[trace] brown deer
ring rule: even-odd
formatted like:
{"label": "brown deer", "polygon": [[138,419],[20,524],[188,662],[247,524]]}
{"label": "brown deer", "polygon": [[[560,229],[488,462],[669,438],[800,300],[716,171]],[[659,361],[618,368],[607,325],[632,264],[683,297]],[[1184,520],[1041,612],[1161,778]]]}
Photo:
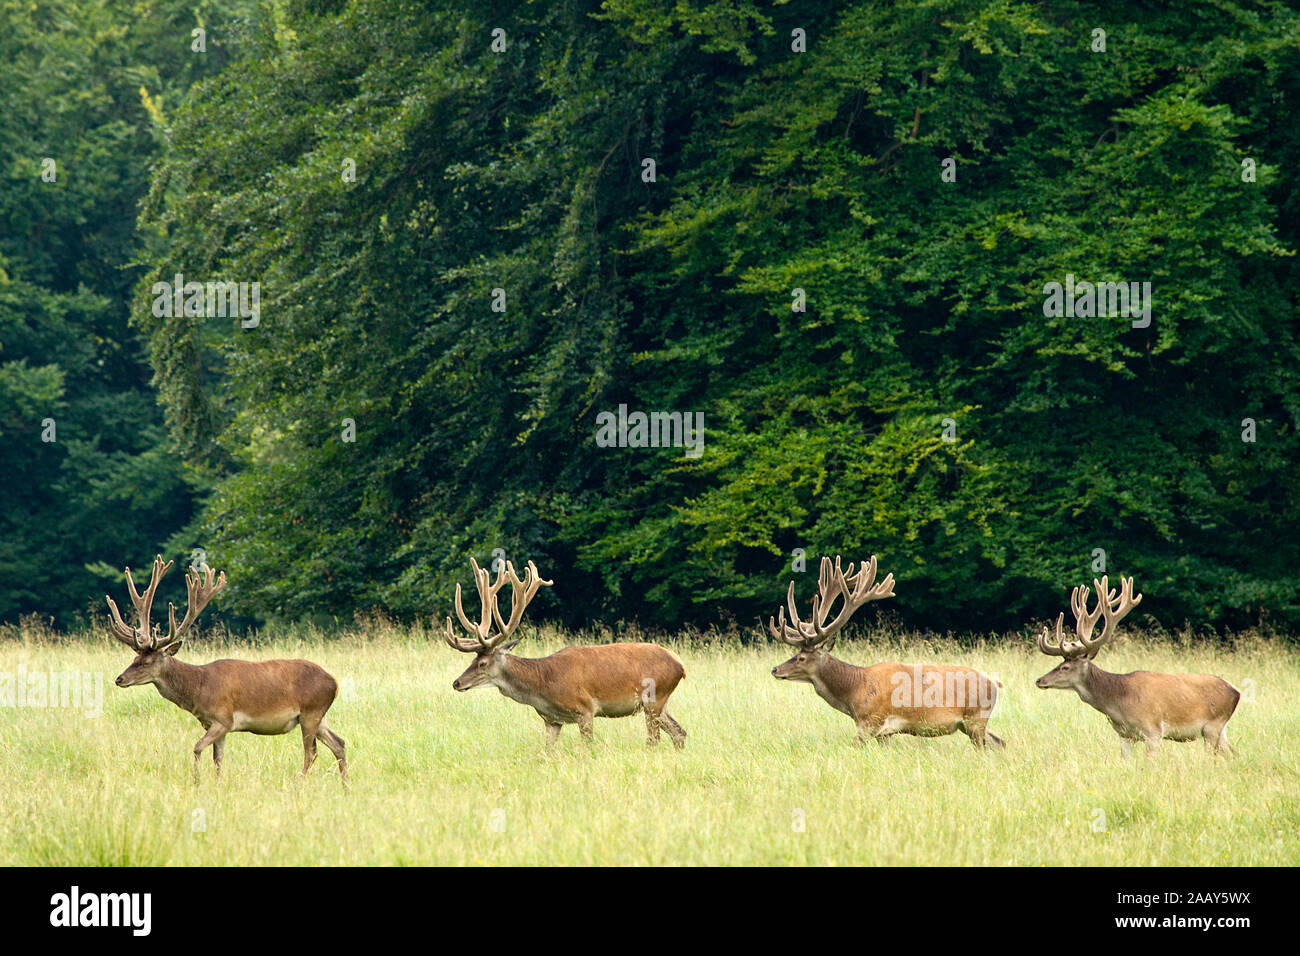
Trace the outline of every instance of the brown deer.
{"label": "brown deer", "polygon": [[[853,666],[830,655],[838,634],[857,609],[869,602],[893,596],[893,574],[876,584],[877,561],[874,555],[855,575],[852,562],[844,572],[838,555],[833,565],[828,557],[822,557],[817,593],[813,598],[811,619],[802,622],[795,606],[794,581],[790,581],[787,597],[790,621],[787,625],[784,607],[777,622],[769,618],[769,632],[776,638],[799,649],[797,654],[771,671],[777,679],[808,682],[829,705],[852,718],[857,726],[856,742],[872,737],[883,743],[892,735],[943,736],[961,729],[977,747],[1004,746],[1003,740],[985,730],[997,700],[999,682],[972,668],[962,666],[883,663],[868,667]],[[843,605],[833,621],[825,623],[833,602],[843,597]]]}
{"label": "brown deer", "polygon": [[[1039,651],[1065,660],[1035,682],[1040,689],[1074,689],[1083,701],[1107,716],[1120,736],[1125,757],[1131,753],[1133,741],[1144,740],[1148,754],[1156,751],[1162,738],[1185,742],[1200,737],[1217,752],[1230,753],[1225,728],[1240,699],[1239,691],[1217,676],[1202,674],[1170,674],[1140,671],[1123,674],[1106,672],[1092,662],[1101,648],[1113,640],[1118,623],[1142,600],[1142,594],[1132,595],[1133,578],[1121,579],[1120,594],[1110,589],[1106,575],[1094,583],[1098,596],[1097,606],[1090,613],[1087,608],[1089,589],[1086,585],[1073,588],[1070,606],[1076,621],[1077,641],[1065,641],[1062,630],[1064,614],[1058,615],[1054,644],[1046,627],[1038,639]],[[1094,639],[1092,634],[1099,616],[1106,618],[1102,634]]]}
{"label": "brown deer", "polygon": [[348,780],[344,740],[326,726],[324,718],[338,691],[334,678],[316,664],[302,660],[276,660],[260,662],[220,660],[204,665],[189,665],[174,658],[189,630],[208,602],[226,586],[226,576],[208,568],[186,571],[188,602],[186,615],[178,626],[174,605],[169,605],[169,632],[162,640],[149,623],[156,586],[174,564],[156,556],[150,583],[142,595],[136,590],[129,567],[125,571],[128,589],[138,617],[135,629],[124,623],[115,602],[108,596],[113,636],[137,653],[134,662],[114,681],[119,688],[152,682],[163,697],[195,716],[206,731],[193,748],[195,782],[199,781],[199,759],[203,750],[211,744],[216,773],[220,775],[224,738],[228,732],[241,731],[262,735],[280,735],[300,725],[304,741],[304,777],[315,760],[317,739],[334,753],[345,787]]}
{"label": "brown deer", "polygon": [[[634,643],[568,647],[541,659],[521,658],[508,653],[521,639],[507,640],[516,631],[526,607],[541,586],[551,586],[553,582],[542,579],[531,560],[521,581],[510,562],[501,562],[495,583],[490,583],[490,574],[470,558],[481,605],[480,622],[472,624],[462,608],[460,584],[455,587],[455,611],[469,639],[458,637],[448,616],[445,639],[454,650],[476,654],[471,664],[451,685],[459,692],[487,685],[496,686],[504,696],[534,708],[545,724],[547,746],[555,744],[563,725],[576,723],[585,739],[592,740],[594,717],[627,717],[641,711],[646,717],[649,745],[658,744],[661,729],[666,731],[678,749],[684,748],[686,733],[666,710],[668,698],[686,674],[680,660],[667,649],[648,643]],[[498,609],[498,593],[507,580],[511,586],[510,618],[504,621]]]}

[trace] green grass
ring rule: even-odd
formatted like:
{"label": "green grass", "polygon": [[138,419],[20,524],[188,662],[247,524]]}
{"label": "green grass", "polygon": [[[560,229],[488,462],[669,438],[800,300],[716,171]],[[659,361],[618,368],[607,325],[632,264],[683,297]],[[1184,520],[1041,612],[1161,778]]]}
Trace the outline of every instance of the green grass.
{"label": "green grass", "polygon": [[[320,663],[345,685],[328,721],[347,741],[352,790],[342,790],[332,756],[323,748],[309,778],[300,780],[301,736],[230,735],[220,784],[206,754],[199,786],[190,780],[191,748],[202,732],[195,720],[145,686],[120,691],[111,681],[129,663],[130,653],[108,639],[60,642],[30,627],[0,632],[0,671],[82,671],[103,675],[103,714],[62,707],[0,707],[0,865],[697,864],[1294,865],[1300,861],[1300,735],[1293,724],[1300,698],[1300,653],[1247,634],[1229,649],[1179,643],[1169,634],[1107,648],[1098,662],[1108,669],[1214,672],[1248,692],[1228,728],[1236,756],[1216,759],[1199,743],[1165,742],[1156,758],[1121,759],[1119,740],[1105,718],[1068,692],[1037,690],[1031,682],[1053,665],[1028,643],[970,646],[894,633],[839,644],[837,655],[859,665],[887,660],[969,663],[998,676],[1005,685],[989,729],[1007,740],[1005,753],[978,753],[963,735],[854,746],[852,722],[823,703],[808,685],[780,683],[768,674],[786,649],[726,642],[673,644],[689,674],[669,705],[689,734],[686,751],[645,749],[643,718],[597,721],[594,748],[567,727],[555,752],[545,752],[540,718],[490,688],[457,695],[449,686],[468,661],[431,635],[377,624],[334,640],[303,630],[252,645],[204,640],[182,650],[182,659],[305,657]],[[518,649],[536,656],[560,646],[561,636],[544,630]]]}

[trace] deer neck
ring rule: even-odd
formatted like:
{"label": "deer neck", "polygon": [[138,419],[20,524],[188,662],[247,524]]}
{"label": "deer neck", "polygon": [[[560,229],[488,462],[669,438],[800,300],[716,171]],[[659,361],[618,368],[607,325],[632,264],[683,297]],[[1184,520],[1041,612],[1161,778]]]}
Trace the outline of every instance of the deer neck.
{"label": "deer neck", "polygon": [[1123,685],[1123,676],[1105,671],[1093,663],[1086,670],[1074,687],[1081,699],[1094,708],[1110,716],[1115,716],[1110,712]]}
{"label": "deer neck", "polygon": [[851,715],[850,701],[853,699],[855,690],[863,680],[862,669],[826,654],[817,670],[811,674],[810,681],[820,697],[837,710]]}
{"label": "deer neck", "polygon": [[493,681],[502,694],[517,702],[534,707],[549,704],[550,697],[546,692],[550,676],[549,658],[531,659],[504,654],[502,672]]}
{"label": "deer neck", "polygon": [[202,666],[187,664],[169,656],[165,661],[154,683],[161,696],[185,710],[192,713],[198,714],[199,700],[204,681],[204,670]]}

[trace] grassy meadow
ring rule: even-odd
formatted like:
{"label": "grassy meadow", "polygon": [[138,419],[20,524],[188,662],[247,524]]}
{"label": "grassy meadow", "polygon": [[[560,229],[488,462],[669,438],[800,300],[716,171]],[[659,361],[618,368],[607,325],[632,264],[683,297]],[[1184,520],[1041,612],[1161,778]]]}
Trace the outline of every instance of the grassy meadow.
{"label": "grassy meadow", "polygon": [[[181,650],[181,659],[305,657],[324,665],[343,685],[327,722],[346,739],[352,788],[345,793],[326,747],[306,780],[300,778],[302,736],[229,735],[220,783],[205,752],[198,786],[191,779],[191,748],[202,733],[197,721],[147,687],[112,686],[131,654],[105,635],[60,639],[31,624],[0,630],[0,674],[82,672],[102,679],[102,708],[0,705],[0,865],[372,865],[411,864],[786,865],[1294,865],[1300,862],[1300,733],[1293,724],[1300,698],[1300,654],[1294,647],[1243,634],[1226,647],[1191,642],[1169,633],[1123,637],[1098,658],[1105,669],[1215,672],[1243,690],[1244,698],[1228,728],[1236,756],[1216,759],[1200,743],[1164,743],[1156,758],[1121,759],[1119,740],[1106,719],[1069,692],[1037,690],[1032,681],[1054,665],[1030,643],[967,645],[885,630],[839,644],[836,656],[861,665],[885,660],[969,663],[997,676],[1005,685],[989,729],[1007,741],[1006,752],[977,752],[963,734],[934,739],[896,737],[887,745],[854,746],[852,721],[829,708],[808,685],[777,682],[768,672],[788,655],[784,646],[749,646],[720,634],[668,642],[684,661],[688,677],[671,697],[670,710],[689,734],[686,751],[646,749],[643,717],[597,720],[595,745],[587,748],[572,725],[548,754],[537,714],[488,687],[460,695],[449,686],[468,661],[430,632],[376,622],[331,637],[304,627],[261,635],[253,644],[208,634]],[[536,657],[574,638],[545,629],[532,632],[518,651]]]}

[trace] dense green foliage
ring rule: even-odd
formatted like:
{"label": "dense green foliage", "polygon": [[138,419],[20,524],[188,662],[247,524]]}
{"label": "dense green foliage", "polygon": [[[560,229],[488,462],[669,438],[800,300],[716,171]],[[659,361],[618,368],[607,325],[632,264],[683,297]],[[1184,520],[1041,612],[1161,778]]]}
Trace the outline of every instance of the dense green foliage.
{"label": "dense green foliage", "polygon": [[[1054,614],[1104,549],[1109,573],[1135,574],[1148,613],[1164,621],[1300,623],[1300,520],[1297,198],[1288,173],[1300,167],[1300,14],[1278,2],[1157,5],[992,2],[767,4],[728,0],[456,4],[369,1],[261,5],[230,67],[166,107],[164,149],[138,229],[146,269],[137,285],[132,318],[147,337],[168,427],[193,475],[164,453],[129,483],[136,496],[157,496],[185,481],[211,484],[199,543],[232,575],[225,606],[271,618],[379,607],[405,617],[441,615],[469,554],[533,558],[558,585],[542,593],[535,614],[670,625],[770,613],[785,588],[793,551],[879,557],[900,581],[894,607],[913,622],[958,630]],[[152,284],[175,275],[261,283],[261,322],[154,317]],[[618,407],[704,413],[705,451],[598,447],[595,417]],[[1043,286],[1066,278],[1153,283],[1152,320],[1046,317]],[[17,413],[32,418],[71,386],[40,357],[12,367]],[[158,532],[118,541],[118,559],[145,560]],[[156,434],[105,422],[102,439],[151,443]],[[48,485],[49,466],[32,456],[25,473]]]}
{"label": "dense green foliage", "polygon": [[102,599],[106,579],[120,584],[123,561],[140,559],[171,541],[192,519],[199,476],[188,473],[183,459],[173,453],[150,382],[148,348],[128,326],[130,295],[140,270],[129,268],[137,251],[136,206],[149,187],[149,160],[159,148],[154,111],[170,108],[197,77],[218,72],[230,57],[223,41],[215,36],[201,55],[192,51],[191,29],[225,23],[239,4],[223,3],[219,17],[210,2],[71,0],[33,3],[0,1],[0,252],[0,466],[7,486],[0,509],[0,619],[31,612],[64,617]]}

